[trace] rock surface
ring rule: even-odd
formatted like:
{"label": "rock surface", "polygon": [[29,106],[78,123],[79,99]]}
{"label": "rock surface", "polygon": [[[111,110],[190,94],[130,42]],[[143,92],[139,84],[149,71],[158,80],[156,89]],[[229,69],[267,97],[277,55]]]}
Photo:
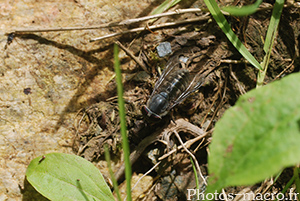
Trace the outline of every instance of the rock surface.
{"label": "rock surface", "polygon": [[[26,169],[31,160],[36,157],[51,152],[73,153],[71,147],[74,136],[74,117],[79,109],[105,98],[105,86],[114,73],[113,66],[112,40],[90,43],[89,39],[117,31],[119,28],[82,31],[29,33],[24,35],[15,36],[11,44],[7,45],[7,38],[5,34],[21,28],[41,28],[83,26],[89,26],[118,21],[142,15],[146,8],[150,5],[152,1],[139,1],[138,5],[135,1],[98,1],[94,0],[62,1],[55,0],[49,2],[32,0],[22,1],[0,1],[0,46],[2,50],[0,62],[0,200],[21,200],[24,183]],[[26,200],[33,200],[29,196]]]}

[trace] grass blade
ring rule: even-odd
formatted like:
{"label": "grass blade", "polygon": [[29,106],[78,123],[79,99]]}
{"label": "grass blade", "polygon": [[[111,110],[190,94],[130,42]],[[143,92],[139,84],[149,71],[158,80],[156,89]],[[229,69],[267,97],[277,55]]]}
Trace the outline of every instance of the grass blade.
{"label": "grass blade", "polygon": [[246,5],[241,7],[235,6],[231,6],[223,7],[222,10],[229,13],[230,15],[237,16],[246,16],[254,13],[258,10],[257,9],[262,2],[262,0],[257,0],[254,4],[250,5]]}
{"label": "grass blade", "polygon": [[210,12],[216,21],[219,26],[226,35],[227,37],[234,46],[240,53],[246,59],[255,67],[260,70],[262,70],[262,68],[259,63],[253,56],[246,48],[238,38],[235,34],[230,27],[230,26],[224,16],[221,12],[220,9],[215,1],[216,0],[204,0],[204,1]]}
{"label": "grass blade", "polygon": [[294,174],[296,187],[297,193],[298,191],[297,195],[298,201],[300,197],[300,195],[299,197],[300,187],[300,183],[299,174],[298,167],[294,167]]}
{"label": "grass blade", "polygon": [[127,200],[131,201],[132,200],[131,195],[131,166],[129,157],[130,153],[129,145],[127,135],[127,130],[125,114],[125,106],[123,96],[123,92],[122,77],[120,67],[120,63],[118,57],[118,48],[117,44],[114,44],[114,64],[116,76],[117,88],[118,98],[119,112],[121,128],[122,144],[123,149],[124,153],[125,171],[126,186],[127,192]]}
{"label": "grass blade", "polygon": [[199,189],[200,189],[199,181],[198,177],[198,173],[197,172],[196,167],[192,158],[193,157],[190,157],[191,165],[192,163],[193,171],[195,176],[196,184],[196,188]]}
{"label": "grass blade", "polygon": [[156,9],[152,11],[150,15],[158,14],[162,13],[172,7],[180,2],[182,0],[166,0],[161,4],[156,8]]}
{"label": "grass blade", "polygon": [[266,54],[262,63],[262,71],[260,71],[258,72],[257,81],[257,87],[261,87],[263,84],[264,79],[266,74],[267,68],[269,64],[269,61],[273,46],[274,41],[276,37],[281,14],[282,13],[282,9],[284,4],[284,0],[276,0],[272,14],[271,18],[266,37],[264,46],[264,50]]}
{"label": "grass blade", "polygon": [[118,200],[119,201],[121,201],[121,198],[119,190],[118,184],[114,176],[114,174],[111,167],[111,160],[109,150],[107,144],[104,147],[105,160],[106,160],[109,171],[113,185],[115,193],[116,193]]}

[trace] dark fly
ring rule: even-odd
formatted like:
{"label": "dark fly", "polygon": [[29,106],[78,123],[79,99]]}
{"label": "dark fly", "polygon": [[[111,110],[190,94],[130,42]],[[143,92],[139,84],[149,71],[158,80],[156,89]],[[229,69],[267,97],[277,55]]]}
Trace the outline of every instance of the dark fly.
{"label": "dark fly", "polygon": [[147,103],[143,108],[143,113],[150,118],[160,119],[168,113],[170,109],[180,103],[186,98],[193,92],[200,88],[204,80],[203,76],[198,73],[192,73],[187,67],[185,62],[181,61],[181,57],[178,55],[172,57],[167,64],[165,69],[160,77],[156,83],[153,91]]}
{"label": "dark fly", "polygon": [[15,35],[13,34],[15,33],[9,33],[7,36],[7,41],[5,45],[4,49],[7,49],[8,45],[10,45],[11,44],[13,40]]}

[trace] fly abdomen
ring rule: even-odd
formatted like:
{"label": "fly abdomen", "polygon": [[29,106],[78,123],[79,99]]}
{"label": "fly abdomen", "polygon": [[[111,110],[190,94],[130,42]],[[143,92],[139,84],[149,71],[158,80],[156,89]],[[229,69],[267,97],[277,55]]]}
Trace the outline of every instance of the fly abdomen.
{"label": "fly abdomen", "polygon": [[172,101],[174,101],[185,91],[189,84],[189,71],[185,69],[181,69],[177,71],[176,71],[169,75],[169,76],[161,86],[158,93],[153,95],[148,101],[147,106],[145,109],[147,110],[148,115],[153,115],[159,118],[167,113],[169,108]]}
{"label": "fly abdomen", "polygon": [[172,75],[170,75],[167,79],[165,83],[161,87],[161,91],[163,91],[167,93],[168,95],[166,98],[171,101],[177,99],[187,88],[189,84],[189,71],[186,69],[181,69],[172,73],[174,74]]}

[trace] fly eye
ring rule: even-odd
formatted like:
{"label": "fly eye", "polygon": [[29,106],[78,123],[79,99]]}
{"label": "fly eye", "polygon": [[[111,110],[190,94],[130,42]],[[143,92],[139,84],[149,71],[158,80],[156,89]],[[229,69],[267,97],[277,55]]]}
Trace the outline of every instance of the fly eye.
{"label": "fly eye", "polygon": [[141,110],[143,115],[146,116],[148,116],[149,112],[150,114],[151,112],[148,108],[148,107],[144,105]]}
{"label": "fly eye", "polygon": [[150,117],[151,118],[157,120],[163,119],[162,118],[162,117],[156,114],[152,113]]}
{"label": "fly eye", "polygon": [[146,120],[155,121],[162,119],[161,116],[158,115],[152,112],[148,107],[144,105],[142,108],[142,111],[143,115],[148,119]]}

